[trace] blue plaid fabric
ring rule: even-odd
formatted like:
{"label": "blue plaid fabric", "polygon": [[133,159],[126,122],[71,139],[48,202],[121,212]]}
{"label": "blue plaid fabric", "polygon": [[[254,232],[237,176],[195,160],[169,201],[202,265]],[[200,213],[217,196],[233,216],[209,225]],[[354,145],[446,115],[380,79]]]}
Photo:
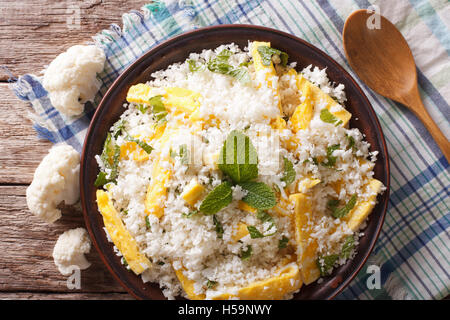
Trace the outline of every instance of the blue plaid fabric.
{"label": "blue plaid fabric", "polygon": [[[450,185],[449,164],[421,122],[398,104],[375,93],[359,82],[372,104],[381,122],[388,145],[391,163],[391,191],[389,207],[382,233],[366,266],[346,289],[339,295],[338,299],[441,299],[450,293],[450,267],[449,232],[450,228],[449,191]],[[29,74],[21,76],[11,87],[19,98],[30,103],[36,114],[34,126],[40,137],[45,138],[55,143],[66,142],[81,152],[85,134],[94,110],[110,85],[130,64],[156,44],[184,31],[208,25],[242,23],[268,26],[299,36],[329,54],[353,75],[343,52],[341,35],[345,19],[353,10],[370,7],[372,2],[364,0],[330,0],[306,1],[284,0],[184,0],[178,1],[153,1],[139,10],[123,14],[123,26],[114,25],[93,37],[94,44],[103,49],[107,57],[104,71],[99,75],[102,85],[93,104],[86,105],[86,111],[81,117],[68,119],[53,108],[39,77]],[[432,116],[448,137],[450,136],[450,88],[447,83],[450,70],[450,58],[449,6],[447,1],[416,0],[386,1],[372,1],[380,7],[381,13],[394,23],[405,36],[415,56],[417,66],[419,86],[424,103]],[[365,270],[370,264],[381,267],[381,288],[369,289],[367,281],[370,274]]]}

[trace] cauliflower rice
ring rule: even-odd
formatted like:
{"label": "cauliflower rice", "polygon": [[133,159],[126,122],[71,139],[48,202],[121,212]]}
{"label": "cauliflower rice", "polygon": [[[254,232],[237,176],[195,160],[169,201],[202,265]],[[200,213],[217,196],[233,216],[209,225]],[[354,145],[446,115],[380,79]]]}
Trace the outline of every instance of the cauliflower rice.
{"label": "cauliflower rice", "polygon": [[[239,297],[239,290],[278,275],[281,268],[291,264],[303,271],[297,259],[301,251],[296,228],[309,228],[309,243],[317,243],[316,254],[318,265],[326,263],[329,256],[335,257],[330,265],[321,272],[322,277],[353,257],[364,222],[352,229],[344,218],[337,218],[330,213],[338,206],[344,208],[357,199],[356,206],[367,201],[373,208],[376,192],[369,187],[378,151],[371,152],[360,130],[322,121],[321,116],[326,105],[324,100],[313,102],[314,112],[307,128],[293,132],[291,120],[297,106],[305,102],[307,98],[297,87],[294,62],[283,67],[282,63],[274,64],[276,74],[256,70],[251,41],[248,47],[243,49],[234,44],[223,45],[215,49],[191,54],[187,60],[154,73],[147,84],[155,95],[163,94],[168,87],[184,88],[200,94],[197,122],[190,121],[184,112],[168,112],[161,121],[148,104],[127,103],[118,123],[111,128],[111,140],[122,151],[114,174],[101,155],[96,156],[99,168],[107,177],[117,173],[115,181],[103,185],[126,228],[135,240],[139,249],[151,262],[151,266],[141,273],[142,281],[158,283],[167,298],[198,296],[209,300],[226,293],[228,298]],[[202,213],[200,209],[202,202],[212,189],[230,180],[217,165],[219,154],[229,134],[237,131],[248,137],[256,150],[258,162],[258,175],[256,180],[270,187],[276,197],[277,205],[262,212],[272,217],[264,220],[261,215],[243,210],[242,204],[249,191],[238,184],[232,183],[232,202],[213,215]],[[343,85],[329,82],[325,69],[309,66],[298,73],[338,102],[328,111],[332,113],[344,110],[345,94]],[[146,195],[156,164],[171,172],[170,178],[163,184],[167,192],[158,199],[164,213],[160,218],[146,211]],[[311,210],[305,213],[309,220],[304,226],[297,226],[293,218],[296,207],[290,199],[292,194],[304,194],[310,199]],[[153,148],[147,158],[137,160],[125,146],[130,143],[129,137],[144,140]],[[225,52],[230,56],[224,61],[235,70],[244,70],[240,75],[212,72],[206,65]],[[200,198],[191,206],[182,196],[194,181],[205,189]],[[237,228],[241,225],[255,227],[264,236],[254,238],[248,233],[236,241]],[[146,138],[156,135],[161,126],[174,131],[167,140]],[[292,163],[295,174],[294,180],[286,187],[286,167],[288,162]],[[291,283],[293,289],[283,292],[283,298],[288,299],[300,290],[301,283]],[[186,283],[177,277],[176,271],[181,271],[192,287],[191,294],[187,294]],[[286,119],[286,127],[274,129],[274,119]],[[273,54],[272,61],[280,62],[280,54]],[[321,180],[314,187],[307,183]],[[291,141],[298,141],[293,148]],[[123,254],[116,248],[118,256]]]}

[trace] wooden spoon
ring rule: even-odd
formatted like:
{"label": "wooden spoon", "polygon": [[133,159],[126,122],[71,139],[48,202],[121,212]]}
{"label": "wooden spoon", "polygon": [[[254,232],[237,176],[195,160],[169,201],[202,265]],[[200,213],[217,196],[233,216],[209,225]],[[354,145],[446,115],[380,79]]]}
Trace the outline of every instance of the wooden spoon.
{"label": "wooden spoon", "polygon": [[346,20],[343,31],[343,42],[346,55],[351,66],[358,75],[371,89],[384,96],[401,103],[411,110],[423,123],[441,149],[448,162],[450,162],[450,143],[430,116],[423,104],[418,91],[416,67],[412,53],[405,39],[393,24],[380,15],[380,28],[369,29],[367,22],[372,14],[363,9],[353,12]]}

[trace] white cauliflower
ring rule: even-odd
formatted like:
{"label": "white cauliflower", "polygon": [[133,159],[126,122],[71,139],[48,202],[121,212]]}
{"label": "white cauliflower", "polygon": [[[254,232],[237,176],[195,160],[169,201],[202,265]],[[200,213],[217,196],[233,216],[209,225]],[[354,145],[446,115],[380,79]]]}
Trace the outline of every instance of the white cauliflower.
{"label": "white cauliflower", "polygon": [[33,181],[26,191],[26,196],[27,204],[31,212],[47,222],[52,223],[61,217],[61,211],[56,207],[63,201],[69,205],[76,203],[79,197],[79,183],[80,157],[77,151],[68,145],[58,145],[51,148],[48,153],[43,159],[35,171]]}
{"label": "white cauliflower", "polygon": [[91,244],[87,231],[83,228],[75,228],[67,231],[60,235],[55,245],[53,252],[54,263],[58,268],[61,274],[68,275],[73,272],[72,266],[77,266],[82,270],[87,269],[91,264],[86,259],[84,255],[90,252]]}
{"label": "white cauliflower", "polygon": [[86,102],[94,99],[96,93],[100,87],[100,81],[96,78],[96,74],[102,71],[104,67],[105,57],[103,50],[93,45],[89,46],[75,45],[59,55],[51,62],[44,75],[43,84],[44,88],[48,91],[52,105],[63,114],[69,116],[76,116],[82,113]]}

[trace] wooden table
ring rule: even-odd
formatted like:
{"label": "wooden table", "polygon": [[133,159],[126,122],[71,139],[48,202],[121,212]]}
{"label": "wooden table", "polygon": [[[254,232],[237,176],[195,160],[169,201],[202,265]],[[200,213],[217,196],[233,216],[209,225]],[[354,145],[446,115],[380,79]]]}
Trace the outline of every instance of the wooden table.
{"label": "wooden table", "polygon": [[[0,70],[0,170],[0,212],[1,216],[0,231],[0,299],[132,299],[112,277],[93,248],[87,258],[92,263],[91,267],[81,273],[81,289],[69,290],[66,285],[67,277],[61,275],[53,262],[52,253],[55,242],[60,234],[72,228],[84,226],[81,209],[69,208],[63,210],[63,217],[55,223],[50,225],[42,222],[28,211],[25,196],[27,186],[31,183],[34,171],[51,146],[50,142],[38,139],[28,115],[32,108],[14,96],[7,83],[8,75],[4,70]],[[30,73],[39,74],[43,66],[50,63],[57,55],[72,45],[79,44],[90,40],[92,35],[114,23],[121,25],[121,14],[130,10],[138,8],[150,1],[126,0],[113,1],[103,0],[76,1],[36,0],[24,0],[18,1],[0,0],[0,65],[6,65],[14,76]],[[73,13],[69,6],[78,3],[80,12],[80,29],[69,29],[66,21]]]}

